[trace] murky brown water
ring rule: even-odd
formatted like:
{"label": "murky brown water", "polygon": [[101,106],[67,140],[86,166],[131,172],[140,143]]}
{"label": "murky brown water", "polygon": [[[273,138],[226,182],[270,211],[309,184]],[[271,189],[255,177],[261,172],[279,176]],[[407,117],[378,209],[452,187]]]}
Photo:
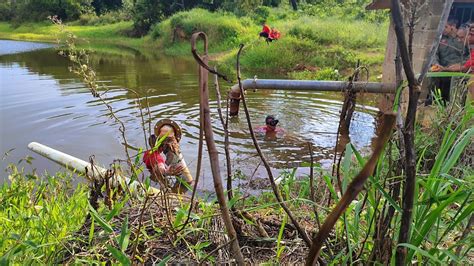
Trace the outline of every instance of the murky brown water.
{"label": "murky brown water", "polygon": [[[85,160],[92,154],[100,164],[107,165],[115,158],[125,158],[117,123],[106,116],[105,107],[92,97],[78,78],[68,71],[69,63],[52,48],[21,52],[22,48],[28,50],[44,47],[33,43],[0,41],[0,151],[2,155],[14,147],[7,157],[0,162],[3,170],[9,162],[16,162],[27,155],[35,157],[34,166],[40,172],[46,171],[53,172],[60,167],[26,149],[30,141],[36,141]],[[182,151],[193,174],[195,172],[197,151],[199,115],[198,103],[197,68],[193,61],[159,55],[143,55],[134,50],[124,49],[113,55],[92,54],[91,58],[99,80],[110,89],[107,98],[127,127],[127,138],[134,147],[145,146],[138,109],[133,95],[123,88],[135,89],[142,97],[148,94],[153,122],[161,118],[172,118],[183,127]],[[260,139],[260,144],[276,171],[292,167],[309,160],[307,142],[313,143],[317,160],[323,163],[329,161],[334,147],[341,101],[340,93],[268,91],[248,92],[247,97],[254,125],[263,125],[265,114],[275,114],[288,135],[275,141]],[[240,117],[230,121],[230,137],[233,167],[250,175],[260,162],[254,150],[242,112]],[[357,148],[364,150],[369,146],[374,133],[374,107],[364,106],[355,113],[351,128],[351,139]],[[211,104],[214,129],[219,148],[223,148],[223,131],[218,120],[215,97],[211,86]],[[213,187],[207,162],[203,168],[204,188]],[[264,168],[260,167],[255,176],[265,176]],[[225,157],[221,155],[222,166],[223,172]]]}

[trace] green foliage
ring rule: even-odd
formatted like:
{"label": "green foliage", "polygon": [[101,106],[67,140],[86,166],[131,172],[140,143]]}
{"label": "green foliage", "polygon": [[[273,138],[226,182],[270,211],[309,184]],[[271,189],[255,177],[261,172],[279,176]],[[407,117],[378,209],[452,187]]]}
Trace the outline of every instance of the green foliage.
{"label": "green foliage", "polygon": [[[10,20],[16,23],[22,23],[28,21],[46,21],[48,16],[57,16],[61,19],[67,21],[78,19],[80,15],[91,8],[91,0],[66,0],[62,1],[46,0],[37,0],[33,1],[25,0],[8,0],[0,6],[0,13],[7,13],[7,17],[2,19],[0,16],[0,20]],[[4,10],[8,8],[9,12]]]}
{"label": "green foliage", "polygon": [[272,10],[271,8],[264,6],[260,6],[256,8],[252,16],[255,21],[259,24],[265,23],[269,18],[271,14]]}
{"label": "green foliage", "polygon": [[[189,11],[178,12],[165,21],[153,27],[151,35],[156,38],[158,36],[163,39],[165,47],[169,47],[173,42],[176,43],[184,42],[188,45],[190,36],[195,32],[202,31],[206,33],[209,39],[209,42],[217,44],[224,49],[231,47],[236,47],[239,43],[249,41],[249,36],[254,33],[257,36],[258,27],[254,25],[249,18],[239,18],[232,14],[219,12],[213,13],[203,9],[194,9]],[[210,46],[211,50],[216,46]]]}
{"label": "green foliage", "polygon": [[342,76],[337,69],[329,68],[323,68],[323,69],[315,71],[310,71],[308,70],[291,72],[289,73],[290,77],[294,79],[305,80],[341,80]]}
{"label": "green foliage", "polygon": [[380,11],[368,11],[364,8],[373,1],[369,0],[348,0],[344,1],[336,0],[309,0],[306,5],[302,5],[302,13],[313,16],[323,18],[328,18],[335,17],[369,21],[372,22],[380,22],[387,21],[388,17],[388,13],[384,10]]}
{"label": "green foliage", "polygon": [[387,24],[385,23],[381,25],[379,24],[360,21],[343,20],[332,18],[328,18],[324,20],[306,16],[293,21],[291,21],[287,28],[288,34],[292,35],[299,38],[308,39],[320,45],[339,45],[346,49],[350,48],[355,49],[380,47],[385,44],[387,36]]}
{"label": "green foliage", "polygon": [[94,9],[95,13],[99,15],[102,14],[120,9],[123,5],[123,1],[121,0],[93,0],[91,4]]}
{"label": "green foliage", "polygon": [[10,164],[9,169],[9,182],[3,183],[0,187],[0,248],[1,260],[14,264],[55,264],[60,258],[57,254],[64,249],[64,243],[71,238],[71,232],[77,231],[82,224],[87,213],[87,189],[83,186],[73,187],[71,183],[71,175],[57,172],[55,176],[47,175],[40,177],[25,172]]}
{"label": "green foliage", "polygon": [[78,20],[72,23],[69,24],[71,25],[88,25],[92,26],[99,25],[103,25],[112,24],[124,21],[130,20],[130,17],[123,11],[112,11],[97,15],[94,13],[87,13],[81,14]]}

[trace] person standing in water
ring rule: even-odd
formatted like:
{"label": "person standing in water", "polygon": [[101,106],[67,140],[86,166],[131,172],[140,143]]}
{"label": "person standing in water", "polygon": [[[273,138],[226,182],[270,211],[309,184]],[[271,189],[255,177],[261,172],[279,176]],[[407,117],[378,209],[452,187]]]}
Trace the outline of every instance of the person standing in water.
{"label": "person standing in water", "polygon": [[265,119],[265,126],[261,126],[256,128],[255,131],[257,133],[265,134],[265,139],[272,140],[277,138],[277,136],[282,135],[284,132],[284,130],[276,125],[279,123],[279,120],[275,118],[276,117],[272,115],[268,115]]}

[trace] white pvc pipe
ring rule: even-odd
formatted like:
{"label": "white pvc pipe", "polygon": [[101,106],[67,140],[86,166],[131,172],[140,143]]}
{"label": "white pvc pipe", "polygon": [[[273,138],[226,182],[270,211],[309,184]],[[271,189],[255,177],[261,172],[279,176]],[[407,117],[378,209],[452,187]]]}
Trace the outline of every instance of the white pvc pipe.
{"label": "white pvc pipe", "polygon": [[[42,144],[36,142],[32,142],[28,144],[28,148],[36,153],[41,155],[63,166],[67,169],[74,172],[78,172],[82,174],[88,173],[88,175],[94,178],[98,178],[101,175],[105,175],[107,169],[94,165],[94,168],[92,172],[92,165],[87,162],[62,152],[54,149]],[[121,185],[129,188],[130,192],[135,193],[142,191],[141,184],[137,181],[130,182],[130,179],[126,177],[120,175],[116,175],[117,180],[119,181]],[[151,186],[147,192],[153,194],[158,194],[160,190]]]}

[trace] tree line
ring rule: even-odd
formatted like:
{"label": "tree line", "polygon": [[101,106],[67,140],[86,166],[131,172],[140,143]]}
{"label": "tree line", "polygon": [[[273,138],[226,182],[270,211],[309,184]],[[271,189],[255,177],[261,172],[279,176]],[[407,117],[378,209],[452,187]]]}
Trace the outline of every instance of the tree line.
{"label": "tree line", "polygon": [[[302,9],[311,15],[315,13],[322,15],[334,13],[327,9],[335,10],[339,7],[339,13],[347,14],[351,13],[353,17],[364,16],[364,6],[371,0],[248,0],[2,0],[0,4],[0,21],[8,21],[16,25],[26,22],[36,22],[46,20],[48,16],[56,16],[64,22],[77,20],[86,15],[99,17],[108,13],[119,12],[121,16],[133,21],[133,28],[130,35],[141,36],[147,34],[153,24],[157,23],[178,12],[195,8],[201,8],[213,11],[220,10],[233,13],[239,16],[260,12],[269,13],[268,8],[283,6],[293,10]],[[117,17],[114,13],[113,17]]]}

